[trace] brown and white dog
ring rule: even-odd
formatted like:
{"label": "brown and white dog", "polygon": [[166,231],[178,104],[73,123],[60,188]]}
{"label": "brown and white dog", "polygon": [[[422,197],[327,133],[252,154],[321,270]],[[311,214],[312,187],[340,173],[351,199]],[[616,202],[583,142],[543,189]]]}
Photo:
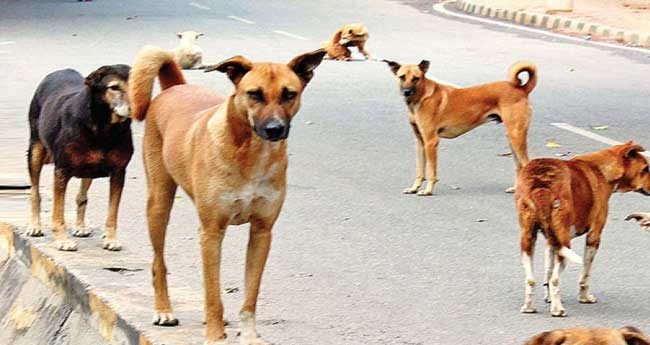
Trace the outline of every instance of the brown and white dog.
{"label": "brown and white dog", "polygon": [[328,58],[334,60],[351,60],[351,52],[349,48],[356,46],[361,54],[367,59],[370,59],[370,54],[365,49],[365,45],[369,37],[368,30],[366,26],[361,23],[354,23],[345,25],[336,31],[330,41],[323,42],[323,48],[326,49]]}
{"label": "brown and white dog", "polygon": [[521,248],[522,262],[525,272],[525,302],[521,309],[522,313],[532,313],[536,312],[533,300],[535,281],[532,264],[537,233],[542,232],[546,239],[545,270],[546,301],[551,303],[551,315],[561,317],[567,314],[562,305],[560,294],[560,275],[564,269],[566,259],[578,263],[582,263],[582,259],[570,249],[572,239],[586,234],[583,269],[580,277],[578,299],[580,303],[596,303],[597,299],[588,292],[591,267],[598,248],[608,213],[608,200],[613,193],[635,191],[646,195],[650,195],[650,174],[647,161],[639,152],[643,151],[642,147],[634,144],[630,141],[598,152],[577,156],[567,161],[545,158],[532,160],[523,168],[518,177],[515,196],[521,230]]}
{"label": "brown and white dog", "polygon": [[[245,273],[245,298],[240,314],[241,344],[266,344],[256,333],[255,311],[260,284],[271,241],[271,229],[278,216],[285,197],[287,160],[287,139],[291,121],[299,109],[302,92],[326,53],[322,49],[297,56],[287,64],[271,63],[254,63],[241,56],[236,56],[204,70],[225,72],[234,85],[234,91],[226,98],[206,87],[186,84],[183,76],[171,53],[155,47],[146,47],[137,55],[131,75],[130,93],[134,118],[146,121],[143,147],[148,189],[147,214],[150,237],[154,251],[153,278],[155,293],[155,307],[154,324],[172,326],[179,323],[172,313],[167,286],[167,272],[163,255],[165,234],[177,186],[181,187],[192,199],[197,209],[201,225],[201,251],[203,264],[207,344],[225,344],[224,326],[219,273],[222,242],[227,226],[251,223]],[[155,76],[160,78],[162,92],[150,101]]]}
{"label": "brown and white dog", "polygon": [[560,329],[541,333],[526,341],[524,345],[650,345],[650,339],[645,336],[640,330],[634,327],[628,326],[620,329],[610,329],[606,328],[594,329]]}
{"label": "brown and white dog", "polygon": [[[529,103],[528,96],[535,86],[537,81],[536,67],[530,62],[520,62],[511,67],[509,80],[465,88],[457,88],[439,83],[425,77],[431,63],[424,59],[417,65],[402,65],[393,61],[384,60],[397,77],[401,93],[404,97],[408,108],[408,118],[416,140],[416,177],[411,187],[404,189],[402,193],[424,196],[432,195],[437,178],[436,172],[437,164],[437,149],[440,138],[450,139],[455,138],[489,121],[496,121],[505,125],[517,171],[528,162],[527,145],[527,133],[532,113]],[[522,84],[517,77],[523,72],[528,73],[528,81]],[[427,185],[425,189],[418,192],[425,178],[425,165]]]}
{"label": "brown and white dog", "polygon": [[178,32],[177,36],[180,40],[179,45],[174,49],[174,53],[176,61],[183,69],[202,69],[206,67],[202,63],[203,49],[197,45],[197,40],[205,34],[192,31],[185,31],[183,32]]}

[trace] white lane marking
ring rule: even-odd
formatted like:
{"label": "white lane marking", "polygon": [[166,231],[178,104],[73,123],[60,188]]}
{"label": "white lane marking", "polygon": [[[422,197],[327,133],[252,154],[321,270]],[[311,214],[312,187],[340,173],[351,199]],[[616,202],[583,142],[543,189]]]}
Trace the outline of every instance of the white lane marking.
{"label": "white lane marking", "polygon": [[[580,135],[602,143],[609,145],[619,145],[623,143],[613,139],[611,139],[606,137],[575,126],[571,125],[567,123],[551,123],[552,126],[572,132],[572,133]],[[642,152],[641,154],[647,157],[650,157],[650,153],[646,152]]]}
{"label": "white lane marking", "polygon": [[290,33],[285,31],[279,30],[274,30],[273,32],[277,34],[283,35],[289,37],[296,39],[303,40],[308,40],[308,38],[298,35]]}
{"label": "white lane marking", "polygon": [[0,45],[7,45],[14,44],[17,42],[13,41],[2,41],[4,42],[0,42]]}
{"label": "white lane marking", "polygon": [[190,2],[189,5],[194,7],[197,8],[205,10],[210,10],[210,8],[206,6],[193,2]]}
{"label": "white lane marking", "polygon": [[238,16],[233,15],[229,15],[228,18],[241,22],[248,24],[255,24],[255,22]]}
{"label": "white lane marking", "polygon": [[541,34],[566,40],[604,47],[625,50],[639,52],[647,54],[650,50],[642,48],[630,47],[609,43],[594,41],[587,41],[583,39],[565,35],[559,34],[544,30],[531,28],[529,27],[492,20],[476,16],[462,14],[449,11],[444,8],[445,2],[433,5],[433,9],[438,12],[446,15],[466,19],[489,24],[526,31],[538,34]]}

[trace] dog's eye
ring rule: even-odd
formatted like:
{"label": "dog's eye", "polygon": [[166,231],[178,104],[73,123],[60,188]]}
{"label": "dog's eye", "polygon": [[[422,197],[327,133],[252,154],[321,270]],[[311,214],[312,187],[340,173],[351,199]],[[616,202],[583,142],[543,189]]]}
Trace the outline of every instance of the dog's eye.
{"label": "dog's eye", "polygon": [[349,33],[350,34],[352,34],[352,30],[350,28]]}
{"label": "dog's eye", "polygon": [[289,89],[283,89],[282,96],[282,100],[286,102],[291,101],[297,96],[297,92],[288,90]]}
{"label": "dog's eye", "polygon": [[111,90],[115,91],[119,91],[120,89],[119,85],[110,85],[112,86],[107,87]]}
{"label": "dog's eye", "polygon": [[264,102],[264,96],[261,90],[252,90],[247,92],[249,98],[255,102],[259,102],[260,103]]}
{"label": "dog's eye", "polygon": [[405,81],[406,76],[405,75],[401,75],[400,77],[399,75],[399,79],[402,79],[400,80]]}
{"label": "dog's eye", "polygon": [[415,82],[419,81],[421,79],[418,77],[413,77],[412,81]]}
{"label": "dog's eye", "polygon": [[643,172],[648,173],[650,173],[650,167],[648,166],[646,166],[643,170]]}

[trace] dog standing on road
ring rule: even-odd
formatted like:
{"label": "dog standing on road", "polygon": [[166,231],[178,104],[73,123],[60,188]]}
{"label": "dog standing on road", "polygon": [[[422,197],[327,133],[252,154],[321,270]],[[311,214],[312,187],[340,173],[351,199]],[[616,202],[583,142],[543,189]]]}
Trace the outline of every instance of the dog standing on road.
{"label": "dog standing on road", "polygon": [[561,329],[541,333],[526,341],[525,345],[619,345],[650,345],[650,340],[637,328],[628,326],[620,329]]}
{"label": "dog standing on road", "polygon": [[[226,73],[234,85],[234,92],[226,99],[208,88],[187,84],[171,53],[152,47],[146,47],[137,55],[131,75],[130,91],[134,118],[146,121],[143,150],[148,189],[147,218],[154,254],[152,271],[155,294],[154,324],[172,326],[179,323],[172,313],[167,286],[167,272],[163,255],[165,234],[177,186],[181,186],[195,204],[201,222],[201,247],[204,281],[207,344],[225,344],[225,339],[219,274],[222,242],[227,226],[251,223],[245,273],[245,298],[240,314],[241,344],[248,345],[266,344],[256,333],[256,305],[262,275],[271,243],[271,230],[280,212],[286,192],[287,142],[291,120],[299,110],[302,93],[325,54],[324,49],[297,56],[287,64],[267,63],[254,63],[239,55],[205,69]],[[156,75],[160,80],[162,93],[151,101],[152,86]]]}
{"label": "dog standing on road", "polygon": [[[437,178],[437,149],[440,138],[450,139],[455,138],[489,121],[504,122],[515,162],[517,172],[528,162],[527,145],[527,133],[532,113],[529,103],[528,96],[537,83],[537,74],[535,66],[528,62],[520,62],[511,67],[509,81],[496,82],[467,88],[457,88],[439,83],[425,77],[431,63],[424,59],[417,65],[402,65],[393,61],[384,60],[397,77],[401,93],[404,97],[408,108],[408,117],[416,140],[416,177],[411,187],[404,189],[402,193],[424,196],[432,195]],[[528,82],[522,83],[517,77],[523,72],[528,73]],[[425,166],[427,183],[425,190],[418,191],[425,179]],[[508,192],[515,191],[509,188]]]}
{"label": "dog standing on road", "polygon": [[179,46],[175,47],[174,53],[176,61],[181,67],[183,69],[202,69],[206,67],[202,63],[203,49],[197,45],[197,40],[205,34],[192,31],[185,31],[183,32],[178,32],[177,35],[180,40]]}
{"label": "dog standing on road", "polygon": [[[561,317],[567,315],[562,305],[560,293],[560,274],[564,271],[566,259],[578,263],[583,263],[583,268],[579,283],[579,294],[578,299],[580,303],[596,303],[597,299],[589,293],[589,280],[592,263],[599,247],[601,235],[608,215],[608,200],[613,193],[635,191],[650,196],[650,173],[647,160],[638,152],[644,151],[642,147],[634,144],[630,141],[598,152],[577,156],[568,161],[544,158],[530,161],[519,174],[516,188],[515,197],[521,229],[521,255],[526,277],[525,284],[525,302],[521,309],[523,313],[536,313],[533,301],[535,281],[532,264],[537,233],[541,231],[546,238],[545,265],[545,273],[546,301],[551,303],[551,315]],[[584,254],[584,261],[570,249],[572,239],[586,234],[586,244]]]}
{"label": "dog standing on road", "polygon": [[334,60],[351,60],[351,54],[350,47],[357,47],[359,51],[366,59],[370,59],[370,54],[365,49],[365,45],[369,37],[368,30],[365,25],[358,23],[354,23],[345,25],[336,31],[331,40],[323,43],[323,48],[326,49],[328,58]]}
{"label": "dog standing on road", "polygon": [[77,220],[74,236],[85,237],[91,235],[85,224],[85,213],[88,199],[87,193],[93,179],[110,176],[110,194],[109,211],[105,226],[103,248],[110,250],[120,250],[121,246],[116,238],[117,215],[127,167],[133,152],[128,91],[129,66],[125,65],[102,66],[85,78],[75,70],[67,69],[50,73],[39,85],[32,100],[29,111],[30,137],[28,152],[28,165],[31,182],[31,222],[26,235],[33,236],[42,236],[40,216],[41,199],[39,191],[40,175],[43,165],[54,162],[54,202],[52,216],[52,229],[56,247],[64,251],[74,251],[77,247],[75,242],[67,238],[64,216],[64,200],[67,185],[71,177],[82,178],[81,187],[77,199]]}

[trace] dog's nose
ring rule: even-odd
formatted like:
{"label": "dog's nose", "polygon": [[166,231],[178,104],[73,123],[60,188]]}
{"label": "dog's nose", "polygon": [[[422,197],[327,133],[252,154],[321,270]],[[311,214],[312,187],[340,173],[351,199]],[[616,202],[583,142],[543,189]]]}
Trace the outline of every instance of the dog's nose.
{"label": "dog's nose", "polygon": [[404,88],[402,91],[404,96],[407,97],[411,96],[413,93],[413,89],[411,88]]}
{"label": "dog's nose", "polygon": [[266,139],[273,141],[281,140],[286,138],[288,134],[288,127],[283,123],[279,121],[271,121],[264,126],[263,129]]}

